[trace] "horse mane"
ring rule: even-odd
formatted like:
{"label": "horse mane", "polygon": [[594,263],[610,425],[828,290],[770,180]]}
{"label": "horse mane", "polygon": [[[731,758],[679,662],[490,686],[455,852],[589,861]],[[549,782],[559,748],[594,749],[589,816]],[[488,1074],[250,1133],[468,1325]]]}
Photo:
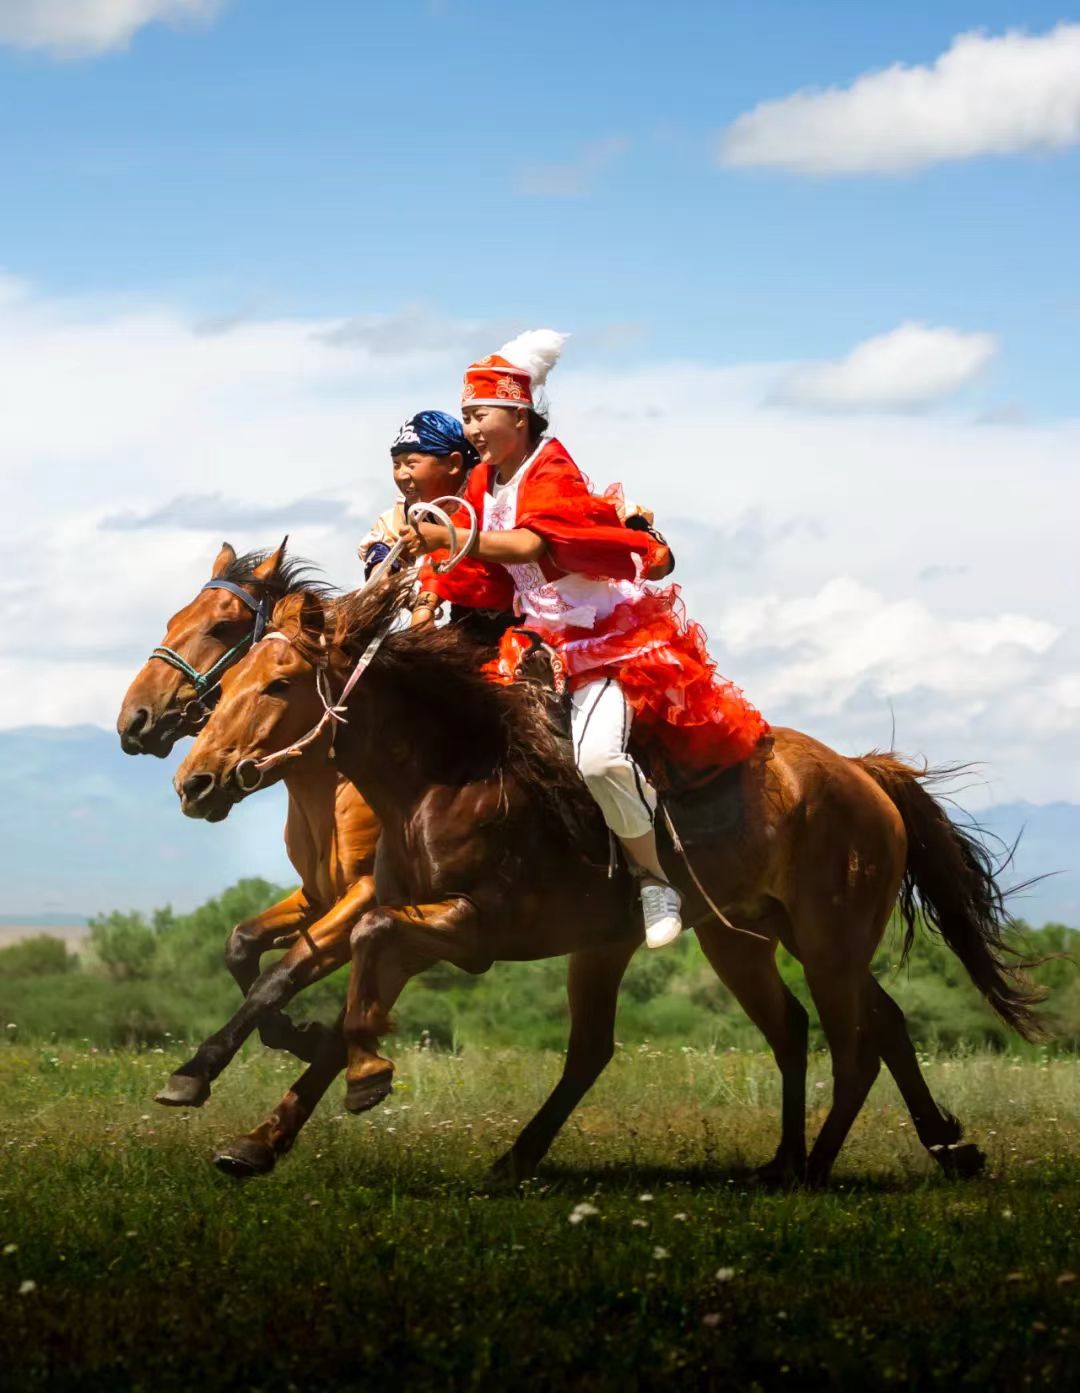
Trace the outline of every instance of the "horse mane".
{"label": "horse mane", "polygon": [[253,551],[234,557],[217,578],[252,589],[256,599],[267,599],[273,606],[289,595],[304,592],[325,596],[330,595],[332,587],[327,583],[317,579],[318,569],[313,563],[301,557],[285,555],[274,573],[269,578],[256,576],[255,572],[273,553],[273,549]]}
{"label": "horse mane", "polygon": [[[486,651],[454,624],[440,629],[429,625],[393,632],[384,639],[370,668],[392,688],[396,707],[409,717],[419,739],[425,736],[429,754],[440,761],[443,776],[450,774],[446,761],[457,761],[458,776],[480,773],[512,778],[550,819],[562,825],[577,847],[595,843],[599,829],[599,812],[573,762],[570,744],[556,729],[539,688],[527,681],[504,684],[491,681],[480,669]],[[412,588],[413,578],[407,574],[338,598],[324,611],[333,624],[332,645],[354,658],[396,617]]]}

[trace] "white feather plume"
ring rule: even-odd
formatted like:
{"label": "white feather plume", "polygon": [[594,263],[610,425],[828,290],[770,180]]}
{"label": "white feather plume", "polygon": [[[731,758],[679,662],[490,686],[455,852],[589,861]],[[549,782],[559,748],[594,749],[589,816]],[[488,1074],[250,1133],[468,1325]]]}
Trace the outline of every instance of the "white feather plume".
{"label": "white feather plume", "polygon": [[541,386],[558,360],[568,335],[549,329],[537,329],[523,332],[498,350],[498,354],[512,364],[528,371],[534,387]]}

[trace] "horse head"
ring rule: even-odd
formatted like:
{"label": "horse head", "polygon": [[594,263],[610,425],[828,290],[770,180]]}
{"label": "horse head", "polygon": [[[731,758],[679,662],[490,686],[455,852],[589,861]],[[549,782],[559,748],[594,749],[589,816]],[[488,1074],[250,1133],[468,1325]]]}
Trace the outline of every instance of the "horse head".
{"label": "horse head", "polygon": [[[320,724],[327,706],[320,693],[324,691],[325,673],[335,653],[326,646],[327,600],[319,592],[306,590],[288,595],[275,606],[269,631],[222,675],[219,699],[173,779],[185,815],[217,823],[226,817],[234,805],[257,789],[280,779],[289,760],[278,761],[265,775],[260,765],[297,745]],[[312,751],[317,758],[325,758],[325,751]]]}
{"label": "horse head", "polygon": [[215,561],[210,579],[190,602],[170,618],[163,640],[134,678],[124,698],[116,727],[125,753],[167,756],[179,738],[195,734],[206,720],[217,694],[220,677],[264,631],[270,607],[299,579],[299,566],[285,560],[286,539],[276,551],[238,556],[231,545],[224,543]]}

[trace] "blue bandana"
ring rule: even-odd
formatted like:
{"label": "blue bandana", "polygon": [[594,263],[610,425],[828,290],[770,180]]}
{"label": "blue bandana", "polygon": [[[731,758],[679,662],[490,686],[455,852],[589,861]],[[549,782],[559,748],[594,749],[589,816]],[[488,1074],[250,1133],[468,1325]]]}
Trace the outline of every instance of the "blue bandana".
{"label": "blue bandana", "polygon": [[413,452],[439,457],[458,452],[462,454],[466,470],[471,469],[478,457],[465,437],[462,423],[452,415],[436,410],[426,410],[418,413],[404,423],[390,449],[391,456]]}

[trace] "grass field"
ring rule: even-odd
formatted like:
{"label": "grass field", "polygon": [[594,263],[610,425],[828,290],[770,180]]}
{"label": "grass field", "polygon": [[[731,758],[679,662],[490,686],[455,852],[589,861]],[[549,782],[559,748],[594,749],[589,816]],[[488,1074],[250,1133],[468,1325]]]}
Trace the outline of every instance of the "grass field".
{"label": "grass field", "polygon": [[[538,1179],[519,1194],[490,1189],[485,1169],[544,1095],[560,1066],[557,1055],[477,1051],[458,1056],[400,1049],[398,1091],[382,1109],[359,1119],[342,1114],[340,1086],[272,1177],[237,1185],[207,1164],[214,1144],[256,1123],[294,1073],[292,1062],[258,1053],[240,1059],[199,1114],[162,1112],[148,1100],[183,1053],[112,1053],[0,1043],[0,1383],[4,1388],[316,1390],[334,1388],[780,1388],[1014,1389],[1070,1386],[1080,1361],[1080,1064],[1073,1058],[1022,1061],[986,1055],[928,1060],[930,1085],[989,1153],[988,1174],[974,1182],[945,1182],[919,1146],[890,1082],[879,1082],[842,1156],[833,1190],[824,1194],[759,1192],[745,1172],[772,1154],[779,1091],[770,1059],[762,1054],[621,1049],[605,1077],[568,1126]],[[827,1100],[825,1059],[813,1059],[812,1126]]]}

